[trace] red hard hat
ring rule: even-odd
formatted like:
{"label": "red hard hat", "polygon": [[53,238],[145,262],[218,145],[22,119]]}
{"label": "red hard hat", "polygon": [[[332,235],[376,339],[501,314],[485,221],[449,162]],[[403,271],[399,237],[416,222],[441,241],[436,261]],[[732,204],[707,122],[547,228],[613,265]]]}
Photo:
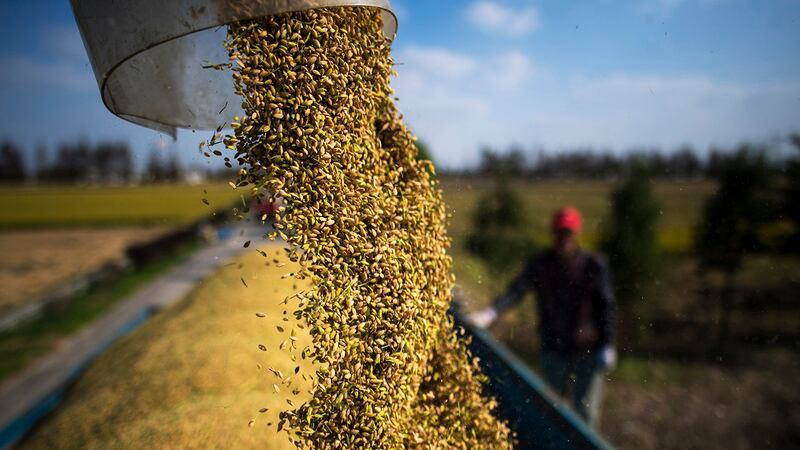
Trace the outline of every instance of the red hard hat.
{"label": "red hard hat", "polygon": [[552,223],[552,228],[554,231],[563,230],[569,230],[577,233],[581,231],[582,225],[582,216],[578,209],[571,206],[567,206],[556,211],[553,216]]}

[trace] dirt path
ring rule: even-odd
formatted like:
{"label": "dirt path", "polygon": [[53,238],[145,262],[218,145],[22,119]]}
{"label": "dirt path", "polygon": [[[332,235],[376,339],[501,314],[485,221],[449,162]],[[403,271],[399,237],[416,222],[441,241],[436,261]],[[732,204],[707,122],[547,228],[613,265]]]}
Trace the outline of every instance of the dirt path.
{"label": "dirt path", "polygon": [[604,408],[601,426],[602,433],[620,450],[659,449],[694,449],[723,448],[728,450],[800,448],[800,389],[795,381],[800,377],[800,367],[794,352],[776,349],[763,352],[747,367],[728,367],[708,363],[684,366],[678,374],[670,376],[662,375],[660,379],[632,382],[616,381],[608,385],[608,398]]}
{"label": "dirt path", "polygon": [[105,316],[64,341],[58,349],[45,356],[21,372],[11,377],[0,386],[0,449],[4,446],[3,440],[10,424],[15,420],[41,406],[43,401],[71,381],[85,364],[100,352],[123,331],[126,325],[133,323],[152,309],[158,310],[174,303],[190,292],[196,285],[224,263],[245,251],[242,245],[246,240],[257,241],[263,228],[250,226],[235,230],[232,238],[213,245],[200,251],[183,264],[174,268],[118,305]]}

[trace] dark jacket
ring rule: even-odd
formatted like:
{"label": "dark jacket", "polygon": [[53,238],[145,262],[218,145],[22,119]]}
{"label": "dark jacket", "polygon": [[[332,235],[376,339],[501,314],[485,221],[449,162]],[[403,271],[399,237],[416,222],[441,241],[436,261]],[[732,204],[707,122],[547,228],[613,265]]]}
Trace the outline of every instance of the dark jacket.
{"label": "dark jacket", "polygon": [[[514,281],[506,293],[495,300],[494,307],[501,312],[520,302],[527,291],[536,291],[538,301],[539,327],[542,350],[567,355],[596,350],[606,345],[613,343],[616,323],[616,306],[609,271],[604,257],[580,250],[570,266],[563,262],[553,250],[548,250],[531,258],[526,264],[522,272]],[[589,333],[590,338],[581,345],[575,337],[580,333]]]}

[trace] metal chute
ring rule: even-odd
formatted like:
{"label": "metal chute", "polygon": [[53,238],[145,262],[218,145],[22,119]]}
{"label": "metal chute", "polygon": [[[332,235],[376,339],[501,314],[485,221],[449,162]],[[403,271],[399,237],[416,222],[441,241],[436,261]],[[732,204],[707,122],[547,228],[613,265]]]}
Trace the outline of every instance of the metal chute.
{"label": "metal chute", "polygon": [[317,8],[348,6],[374,7],[382,10],[383,27],[386,39],[393,40],[398,23],[387,0],[71,0],[73,11],[92,65],[104,104],[114,114],[131,122],[164,132],[174,137],[177,128],[204,129],[216,128],[242,112],[234,92],[230,70],[212,69],[216,64],[229,62],[223,43],[226,36],[226,24],[241,20],[287,12]]}

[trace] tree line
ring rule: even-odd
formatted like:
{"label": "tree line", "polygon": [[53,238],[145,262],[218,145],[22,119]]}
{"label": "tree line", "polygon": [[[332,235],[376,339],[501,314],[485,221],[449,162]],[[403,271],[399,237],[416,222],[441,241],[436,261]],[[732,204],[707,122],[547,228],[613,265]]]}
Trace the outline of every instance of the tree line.
{"label": "tree line", "polygon": [[[83,140],[60,144],[50,153],[43,145],[35,149],[32,157],[26,161],[25,153],[13,141],[5,140],[0,143],[0,183],[9,184],[18,184],[26,182],[64,184],[120,184],[177,182],[185,179],[188,171],[181,164],[175,152],[152,150],[141,170],[137,170],[132,151],[126,142],[100,141],[93,144]],[[207,178],[224,178],[230,175],[227,169],[215,170],[208,169],[202,175]]]}
{"label": "tree line", "polygon": [[[703,156],[696,149],[686,146],[667,153],[658,149],[636,150],[624,154],[607,150],[588,148],[567,149],[559,152],[527,151],[517,145],[503,151],[489,146],[482,148],[479,162],[474,166],[461,169],[441,171],[443,175],[468,176],[486,176],[502,172],[512,178],[545,179],[615,179],[625,176],[634,166],[644,168],[652,177],[681,179],[716,178],[729,155],[745,147],[766,154],[771,150],[767,145],[742,144],[738,149],[712,148]],[[52,155],[42,146],[34,150],[33,157],[26,161],[25,154],[13,141],[0,141],[0,183],[17,183],[25,181],[63,183],[97,183],[168,182],[181,180],[185,172],[174,152],[170,154],[156,150],[152,150],[142,170],[136,171],[131,149],[125,142],[104,141],[93,144],[83,141],[59,144]],[[228,176],[230,171],[211,170],[205,177],[218,178]],[[789,161],[779,159],[767,161],[771,168],[779,169]],[[424,142],[418,141],[421,156],[431,158]]]}
{"label": "tree line", "polygon": [[[512,178],[544,179],[590,179],[605,180],[619,178],[625,176],[635,167],[645,170],[652,177],[682,179],[715,178],[730,155],[744,148],[771,155],[775,153],[770,145],[745,143],[733,148],[712,148],[704,155],[694,148],[687,146],[668,152],[656,149],[646,150],[634,150],[624,153],[588,148],[568,149],[560,152],[536,151],[527,151],[517,145],[505,150],[488,147],[482,148],[479,161],[475,166],[459,170],[442,171],[445,175],[468,176],[488,176],[498,173],[503,173]],[[778,169],[788,161],[777,158],[767,162]]]}

